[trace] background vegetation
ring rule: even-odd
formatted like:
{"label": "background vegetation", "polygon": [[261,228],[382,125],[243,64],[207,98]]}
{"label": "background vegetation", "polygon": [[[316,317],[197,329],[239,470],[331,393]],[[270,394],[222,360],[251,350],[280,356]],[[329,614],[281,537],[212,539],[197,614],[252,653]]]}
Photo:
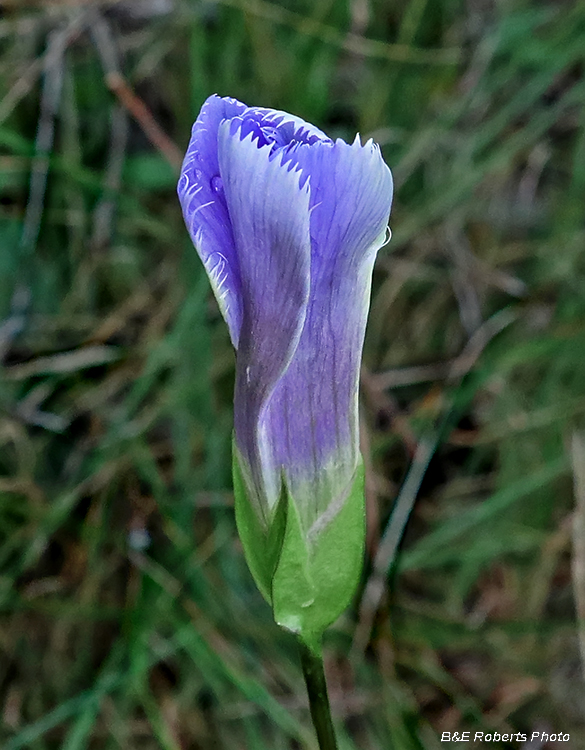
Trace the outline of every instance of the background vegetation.
{"label": "background vegetation", "polygon": [[[184,226],[174,191],[178,167],[200,104],[212,92],[297,113],[334,135],[352,139],[356,130],[378,140],[396,178],[392,242],[379,254],[364,363],[362,439],[368,470],[368,562],[356,604],[332,629],[326,643],[326,662],[343,750],[439,748],[442,731],[570,732],[571,743],[523,746],[585,748],[585,434],[585,6],[582,2],[503,0],[115,0],[105,1],[4,1],[0,27],[0,467],[0,677],[2,750],[209,750],[314,748],[294,643],[277,629],[245,566],[234,528],[230,472],[231,405],[234,363],[228,335]],[[412,507],[406,534],[396,554],[398,534]]]}

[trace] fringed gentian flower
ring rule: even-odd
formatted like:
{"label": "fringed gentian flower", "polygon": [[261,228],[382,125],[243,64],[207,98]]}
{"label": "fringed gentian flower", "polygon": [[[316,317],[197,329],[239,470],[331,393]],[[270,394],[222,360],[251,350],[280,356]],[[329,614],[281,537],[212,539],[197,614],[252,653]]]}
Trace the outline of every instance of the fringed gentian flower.
{"label": "fringed gentian flower", "polygon": [[315,127],[285,112],[246,106],[236,100],[211,96],[205,103],[194,126],[179,181],[178,191],[187,227],[205,267],[237,353],[234,410],[234,470],[237,522],[250,568],[265,597],[272,603],[277,621],[309,640],[320,633],[347,606],[359,574],[363,549],[363,478],[358,441],[358,380],[374,260],[385,239],[392,196],[392,177],[375,143],[333,141]]}

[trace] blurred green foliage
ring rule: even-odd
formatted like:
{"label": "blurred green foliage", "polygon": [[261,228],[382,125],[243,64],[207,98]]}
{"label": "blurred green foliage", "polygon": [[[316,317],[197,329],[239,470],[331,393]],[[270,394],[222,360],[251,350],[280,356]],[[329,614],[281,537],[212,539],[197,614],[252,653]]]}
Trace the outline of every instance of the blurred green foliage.
{"label": "blurred green foliage", "polygon": [[[326,651],[332,698],[344,750],[439,748],[441,731],[570,732],[572,748],[584,746],[585,558],[571,536],[585,510],[574,475],[583,477],[585,452],[579,449],[585,410],[585,9],[583,2],[451,0],[122,0],[81,2],[5,2],[0,20],[0,482],[0,744],[3,750],[314,748],[294,644],[276,628],[245,566],[234,528],[230,470],[231,402],[234,356],[204,273],[184,228],[174,190],[178,163],[201,103],[212,92],[292,112],[347,140],[358,131],[379,141],[396,180],[392,242],[379,254],[363,376],[363,443],[368,471],[369,551],[362,593],[397,498],[407,513],[417,496],[400,552],[382,561],[389,596],[372,609],[358,602],[330,631]],[[418,443],[430,446],[415,483],[402,485]]]}

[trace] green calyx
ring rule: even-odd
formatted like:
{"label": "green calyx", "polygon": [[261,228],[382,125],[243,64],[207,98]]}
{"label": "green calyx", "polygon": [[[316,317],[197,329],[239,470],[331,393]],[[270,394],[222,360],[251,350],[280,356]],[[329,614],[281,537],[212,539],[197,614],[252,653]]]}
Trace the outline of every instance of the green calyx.
{"label": "green calyx", "polygon": [[234,445],[233,458],[233,470],[236,522],[248,565],[261,593],[272,607],[275,621],[282,627],[294,633],[312,650],[318,651],[322,633],[350,603],[360,577],[363,561],[365,538],[364,471],[362,461],[356,470],[351,489],[337,512],[314,533],[307,534],[303,529],[297,507],[284,481],[280,497],[267,529],[259,519],[248,498],[239,463],[237,450]]}

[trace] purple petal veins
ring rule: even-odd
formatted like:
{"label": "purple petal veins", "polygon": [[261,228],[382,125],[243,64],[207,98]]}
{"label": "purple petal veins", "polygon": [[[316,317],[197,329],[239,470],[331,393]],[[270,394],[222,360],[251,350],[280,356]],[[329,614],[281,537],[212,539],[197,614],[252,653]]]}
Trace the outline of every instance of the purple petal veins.
{"label": "purple petal veins", "polygon": [[178,190],[188,228],[207,271],[237,351],[234,415],[235,438],[248,493],[263,520],[268,523],[284,478],[307,530],[317,529],[346,495],[359,460],[358,431],[358,379],[369,300],[372,270],[377,250],[384,242],[392,197],[392,177],[375,143],[332,141],[317,128],[287,113],[261,108],[248,108],[234,100],[209,97],[195,123]]}
{"label": "purple petal veins", "polygon": [[300,187],[298,172],[284,169],[280,159],[270,159],[270,144],[259,146],[251,130],[225,122],[218,128],[219,163],[235,239],[241,282],[241,304],[243,313],[237,360],[234,416],[236,441],[249,469],[260,509],[278,493],[278,476],[271,470],[269,450],[270,437],[263,428],[261,413],[277,383],[289,365],[302,331],[310,290],[309,189]]}

